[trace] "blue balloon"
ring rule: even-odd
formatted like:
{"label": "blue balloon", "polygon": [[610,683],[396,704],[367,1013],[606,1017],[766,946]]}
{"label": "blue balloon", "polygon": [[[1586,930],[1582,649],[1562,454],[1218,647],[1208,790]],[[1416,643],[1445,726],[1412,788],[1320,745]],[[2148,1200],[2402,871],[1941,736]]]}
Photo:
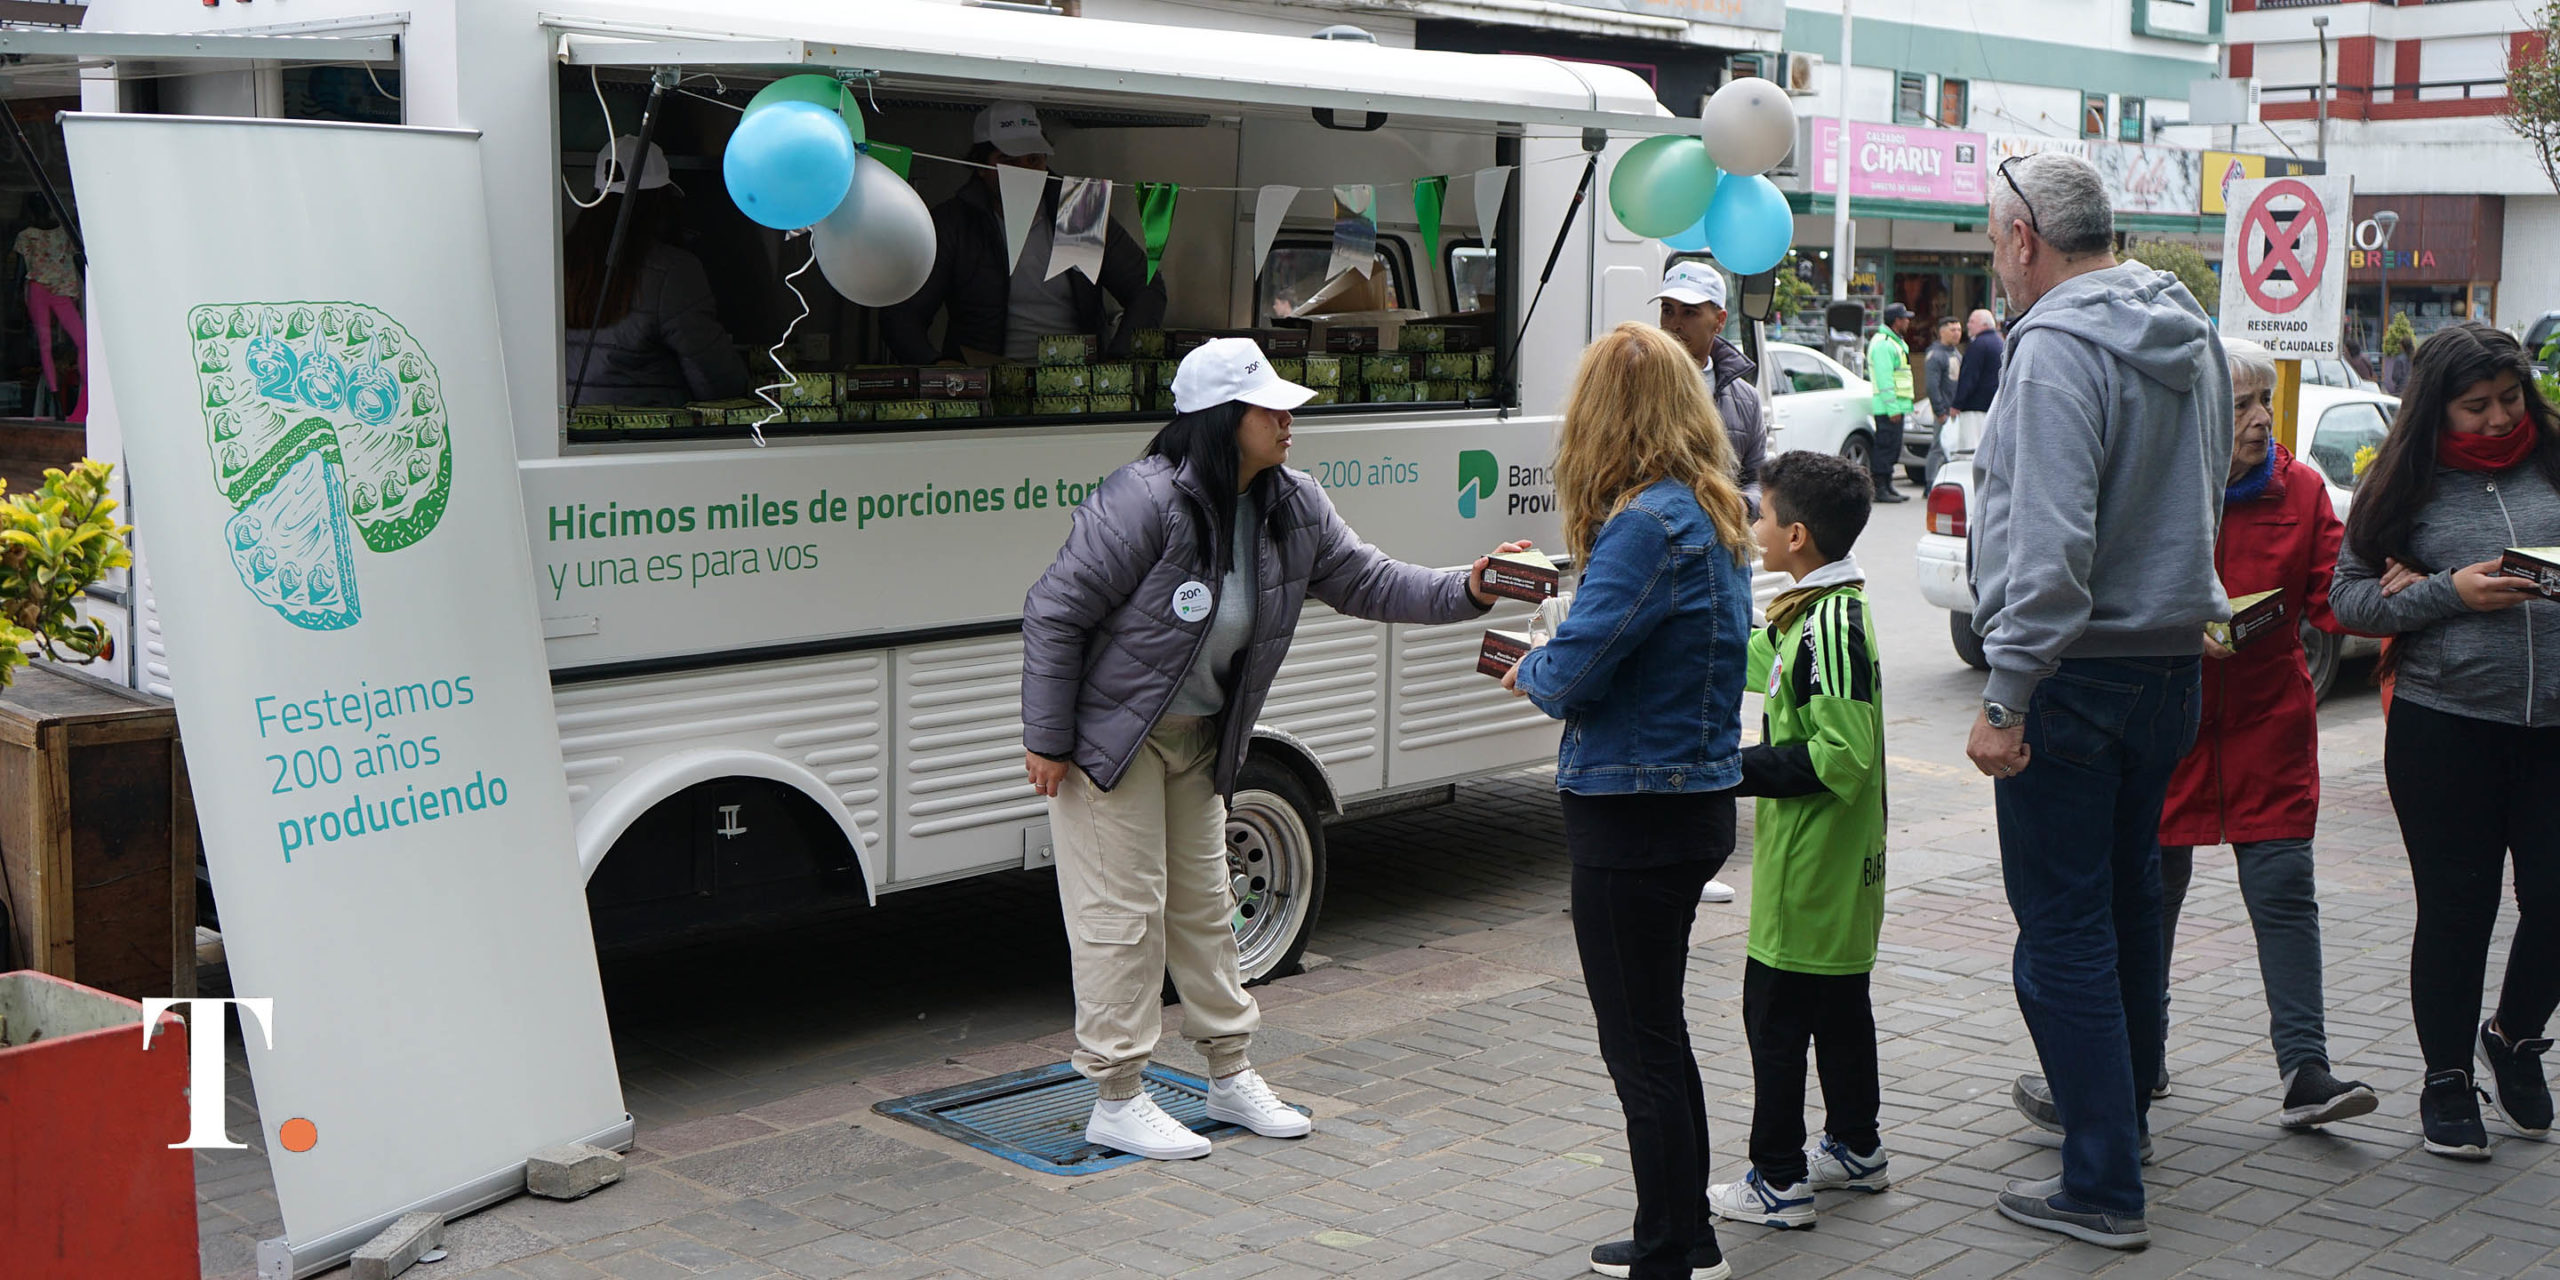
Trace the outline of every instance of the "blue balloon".
{"label": "blue balloon", "polygon": [[1701,224],[1717,260],[1726,268],[1741,276],[1756,275],[1774,268],[1788,252],[1793,238],[1793,217],[1783,192],[1765,176],[1738,177],[1729,174],[1718,190]]}
{"label": "blue balloon", "polygon": [[857,152],[849,128],[834,111],[806,101],[779,101],[746,114],[728,141],[722,161],[726,187],[739,209],[759,224],[784,231],[807,227],[821,221],[842,202],[851,186]]}
{"label": "blue balloon", "polygon": [[1692,253],[1708,251],[1709,245],[1706,217],[1703,213],[1699,220],[1687,229],[1670,236],[1663,237],[1662,242],[1669,248],[1677,252]]}

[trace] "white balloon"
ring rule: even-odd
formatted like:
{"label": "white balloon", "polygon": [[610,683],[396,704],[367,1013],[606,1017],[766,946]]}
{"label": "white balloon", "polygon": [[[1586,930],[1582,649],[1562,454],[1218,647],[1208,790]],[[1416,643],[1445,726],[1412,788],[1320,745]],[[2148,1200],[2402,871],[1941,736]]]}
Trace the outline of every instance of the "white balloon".
{"label": "white balloon", "polygon": [[1763,77],[1741,77],[1730,82],[1711,96],[1702,111],[1702,134],[1713,161],[1728,174],[1747,176],[1762,174],[1783,160],[1796,143],[1796,119],[1790,99],[1780,87]]}
{"label": "white balloon", "polygon": [[929,276],[936,258],[937,238],[931,212],[915,190],[884,163],[867,154],[859,157],[852,185],[836,209],[811,229],[812,251],[828,283],[851,302],[877,308],[901,303],[918,292]]}

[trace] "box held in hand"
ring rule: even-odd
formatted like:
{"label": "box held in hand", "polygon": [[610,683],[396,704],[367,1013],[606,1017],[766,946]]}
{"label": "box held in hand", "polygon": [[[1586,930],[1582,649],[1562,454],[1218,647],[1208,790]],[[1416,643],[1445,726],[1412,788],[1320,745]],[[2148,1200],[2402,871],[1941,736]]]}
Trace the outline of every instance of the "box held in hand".
{"label": "box held in hand", "polygon": [[2233,615],[2229,623],[2207,623],[2207,631],[2227,648],[2237,651],[2253,640],[2276,629],[2287,621],[2291,614],[2281,588],[2235,598],[2231,602]]}
{"label": "box held in hand", "polygon": [[1507,674],[1536,644],[1527,632],[1488,629],[1481,644],[1477,666],[1478,673],[1498,678]]}
{"label": "box held in hand", "polygon": [[1560,570],[1551,558],[1532,548],[1514,553],[1495,555],[1488,558],[1481,584],[1488,594],[1536,604],[1557,597],[1560,587]]}
{"label": "box held in hand", "polygon": [[2499,575],[2524,579],[2533,584],[2542,595],[2560,600],[2560,547],[2532,547],[2528,548],[2509,548],[2504,551],[2497,571]]}

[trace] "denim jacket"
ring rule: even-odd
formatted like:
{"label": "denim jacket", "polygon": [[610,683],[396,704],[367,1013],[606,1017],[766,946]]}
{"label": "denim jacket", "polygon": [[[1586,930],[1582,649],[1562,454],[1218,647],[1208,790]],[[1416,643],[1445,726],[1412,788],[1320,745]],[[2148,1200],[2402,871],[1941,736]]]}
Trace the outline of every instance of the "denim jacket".
{"label": "denim jacket", "polygon": [[1734,554],[1718,542],[1712,522],[1687,486],[1665,479],[1646,488],[1600,529],[1566,620],[1549,643],[1531,651],[1519,664],[1516,684],[1543,712],[1566,721],[1556,774],[1558,789],[1583,794],[1720,791],[1740,782],[1739,724],[1750,628],[1750,576]]}

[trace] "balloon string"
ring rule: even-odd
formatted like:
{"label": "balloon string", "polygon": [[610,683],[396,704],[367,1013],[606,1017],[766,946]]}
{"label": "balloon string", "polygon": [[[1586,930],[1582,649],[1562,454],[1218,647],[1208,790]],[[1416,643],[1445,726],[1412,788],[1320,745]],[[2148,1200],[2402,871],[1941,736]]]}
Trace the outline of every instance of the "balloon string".
{"label": "balloon string", "polygon": [[767,446],[762,428],[784,416],[784,407],[769,393],[796,384],[796,376],[783,359],[782,354],[798,324],[813,313],[810,304],[794,282],[817,263],[812,242],[810,255],[804,263],[784,277],[785,285],[800,304],[800,309],[767,354],[785,380],[756,388],[754,394],[769,406],[769,412],[750,425],[754,445],[759,448]]}

